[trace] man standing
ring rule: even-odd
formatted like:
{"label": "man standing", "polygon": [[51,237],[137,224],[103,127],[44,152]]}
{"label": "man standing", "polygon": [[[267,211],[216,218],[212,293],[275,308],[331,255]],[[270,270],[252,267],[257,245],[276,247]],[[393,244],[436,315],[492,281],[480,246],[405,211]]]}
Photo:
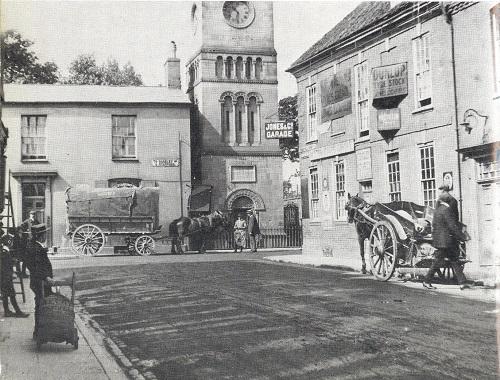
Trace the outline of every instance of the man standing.
{"label": "man standing", "polygon": [[459,216],[458,203],[456,199],[450,194],[450,189],[449,185],[444,184],[439,187],[439,190],[441,190],[441,194],[446,197],[447,197],[450,210],[457,223],[459,220]]}
{"label": "man standing", "polygon": [[26,259],[29,254],[28,251],[32,248],[31,244],[33,241],[33,228],[39,226],[39,222],[36,220],[35,215],[36,214],[34,210],[29,211],[29,217],[20,224],[18,228],[21,234],[21,253],[19,257],[20,261],[22,261],[22,268],[21,272],[18,263],[17,271],[21,273],[19,275],[23,277],[27,277],[26,272]]}
{"label": "man standing", "polygon": [[445,265],[445,258],[449,259],[456,276],[461,289],[469,288],[466,284],[466,278],[458,261],[458,257],[457,246],[459,241],[464,241],[468,240],[467,236],[462,232],[455,217],[455,215],[450,205],[452,197],[446,192],[442,192],[439,197],[438,205],[433,215],[432,230],[433,245],[437,250],[435,254],[436,258],[429,270],[423,282],[424,287],[430,289],[435,289],[431,282],[436,272]]}
{"label": "man standing", "polygon": [[257,252],[257,246],[256,237],[260,234],[260,230],[258,221],[256,215],[255,209],[253,209],[248,211],[249,216],[248,225],[248,231],[249,235],[250,247],[251,252]]}

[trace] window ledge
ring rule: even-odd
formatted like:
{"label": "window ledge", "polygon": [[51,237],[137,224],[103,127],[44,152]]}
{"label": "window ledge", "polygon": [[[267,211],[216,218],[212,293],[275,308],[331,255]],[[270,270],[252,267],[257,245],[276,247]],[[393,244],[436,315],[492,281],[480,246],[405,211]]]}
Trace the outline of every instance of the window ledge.
{"label": "window ledge", "polygon": [[330,137],[335,137],[343,135],[345,135],[345,131],[340,131],[338,132],[332,133],[331,132]]}
{"label": "window ledge", "polygon": [[136,158],[112,158],[112,161],[117,162],[138,162],[140,161]]}
{"label": "window ledge", "polygon": [[494,92],[493,99],[493,100],[497,100],[500,99],[500,92],[496,92],[495,94]]}
{"label": "window ledge", "polygon": [[422,112],[431,111],[434,109],[433,105],[427,105],[413,110],[412,113],[413,114],[417,114]]}
{"label": "window ledge", "polygon": [[309,140],[304,143],[307,145],[309,145],[314,144],[318,142],[318,141],[317,137],[316,139]]}
{"label": "window ledge", "polygon": [[368,141],[370,141],[370,135],[365,136],[361,137],[360,137],[355,140],[355,143],[360,143]]}
{"label": "window ledge", "polygon": [[21,162],[24,163],[47,163],[49,162],[48,159],[21,159]]}

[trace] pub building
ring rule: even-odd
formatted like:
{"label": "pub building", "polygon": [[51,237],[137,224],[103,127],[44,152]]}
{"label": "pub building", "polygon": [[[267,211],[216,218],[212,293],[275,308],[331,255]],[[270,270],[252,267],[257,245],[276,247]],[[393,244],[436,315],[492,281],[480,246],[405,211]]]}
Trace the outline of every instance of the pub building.
{"label": "pub building", "polygon": [[404,200],[434,207],[441,183],[449,184],[461,207],[461,217],[472,237],[467,249],[468,257],[472,262],[466,265],[466,274],[492,278],[498,265],[494,260],[493,248],[498,231],[493,215],[498,211],[498,155],[491,149],[498,149],[498,119],[493,113],[498,97],[498,78],[494,64],[495,54],[498,62],[498,7],[488,3],[386,2],[363,2],[295,61],[287,71],[296,77],[298,88],[298,116],[300,143],[302,205],[304,236],[303,255],[334,256],[338,262],[358,260],[360,268],[359,247],[354,226],[347,223],[345,206],[349,194],[358,194],[369,202],[387,202]]}

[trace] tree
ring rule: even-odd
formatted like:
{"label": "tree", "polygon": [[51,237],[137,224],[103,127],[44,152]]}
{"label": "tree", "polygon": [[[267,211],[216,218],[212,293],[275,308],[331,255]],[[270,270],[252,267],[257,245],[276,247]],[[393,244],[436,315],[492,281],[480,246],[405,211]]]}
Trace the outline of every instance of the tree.
{"label": "tree", "polygon": [[281,120],[294,121],[294,138],[279,139],[280,148],[282,151],[282,157],[289,160],[293,162],[298,162],[299,158],[299,144],[298,121],[297,114],[298,116],[297,103],[297,95],[281,99],[279,102],[278,111],[279,119]]}
{"label": "tree", "polygon": [[82,85],[86,84],[95,85],[133,86],[138,86],[143,85],[141,75],[136,73],[132,65],[128,63],[121,68],[115,59],[108,59],[107,64],[98,65],[95,58],[92,54],[84,54],[78,56],[75,60],[71,62],[69,69],[69,77],[63,82],[70,84],[77,84]]}
{"label": "tree", "polygon": [[3,81],[6,83],[20,83],[29,84],[34,83],[49,84],[58,82],[58,66],[53,62],[40,63],[39,59],[36,55],[30,48],[35,42],[23,38],[20,33],[13,30],[7,30],[1,34],[1,54]]}

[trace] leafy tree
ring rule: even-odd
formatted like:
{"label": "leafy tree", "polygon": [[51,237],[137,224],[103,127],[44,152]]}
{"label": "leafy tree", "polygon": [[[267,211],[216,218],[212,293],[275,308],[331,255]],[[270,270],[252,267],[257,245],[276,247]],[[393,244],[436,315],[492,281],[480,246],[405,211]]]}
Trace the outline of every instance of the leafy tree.
{"label": "leafy tree", "polygon": [[0,34],[3,82],[8,83],[20,83],[29,84],[36,83],[47,84],[56,83],[58,80],[58,66],[53,62],[40,63],[38,58],[34,52],[30,49],[34,42],[23,38],[20,33],[13,30],[8,30]]}
{"label": "leafy tree", "polygon": [[132,65],[128,63],[121,68],[115,59],[109,59],[106,64],[98,65],[95,58],[92,54],[84,54],[78,56],[75,60],[71,62],[69,70],[69,76],[64,83],[84,85],[84,84],[99,85],[130,86],[138,86],[143,85],[141,75],[136,73]]}
{"label": "leafy tree", "polygon": [[281,120],[294,121],[294,138],[279,139],[280,148],[282,151],[282,155],[283,159],[287,159],[293,162],[298,162],[299,158],[299,144],[298,121],[297,114],[298,116],[297,103],[297,95],[281,99],[279,102],[278,111],[279,119]]}

